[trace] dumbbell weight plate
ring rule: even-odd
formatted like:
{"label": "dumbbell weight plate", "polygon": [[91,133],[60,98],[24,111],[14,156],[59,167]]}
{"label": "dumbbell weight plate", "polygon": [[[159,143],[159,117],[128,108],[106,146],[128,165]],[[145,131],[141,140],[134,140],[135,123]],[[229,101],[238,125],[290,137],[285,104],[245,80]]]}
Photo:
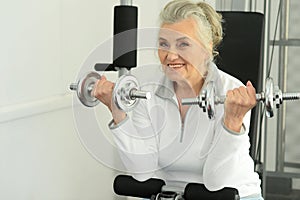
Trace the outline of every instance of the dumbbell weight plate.
{"label": "dumbbell weight plate", "polygon": [[115,84],[113,94],[113,100],[114,102],[117,107],[125,112],[128,112],[132,110],[138,102],[140,100],[137,98],[132,98],[131,95],[131,91],[134,90],[138,90],[138,82],[135,76],[126,74],[126,75],[121,76]]}
{"label": "dumbbell weight plate", "polygon": [[206,104],[207,103],[206,107],[208,114],[209,119],[214,119],[215,117],[215,89],[214,85],[212,81],[210,81],[209,83],[208,81],[207,88],[207,92],[206,96],[207,100]]}
{"label": "dumbbell weight plate", "polygon": [[274,110],[273,112],[274,106],[274,88],[273,79],[269,77],[269,78],[266,79],[265,96],[266,115],[268,118],[269,116],[269,118],[274,116]]}
{"label": "dumbbell weight plate", "polygon": [[97,105],[100,101],[92,95],[92,91],[95,84],[101,77],[98,73],[94,72],[89,72],[81,79],[79,81],[77,85],[77,95],[82,104],[83,104],[88,107],[93,107]]}

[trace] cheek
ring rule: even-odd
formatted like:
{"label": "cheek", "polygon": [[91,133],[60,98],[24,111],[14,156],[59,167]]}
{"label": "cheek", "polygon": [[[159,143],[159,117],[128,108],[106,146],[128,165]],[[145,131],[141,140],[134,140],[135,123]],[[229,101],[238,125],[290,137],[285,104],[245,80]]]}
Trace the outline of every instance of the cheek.
{"label": "cheek", "polygon": [[207,60],[208,56],[207,52],[201,49],[202,50],[196,49],[191,51],[181,53],[181,56],[188,62],[192,65],[194,66],[198,66],[202,64],[203,64],[204,61]]}
{"label": "cheek", "polygon": [[195,55],[193,52],[180,52],[180,57],[186,61],[187,62],[191,64],[191,65],[195,65],[198,60],[199,60],[199,55],[198,57],[196,56]]}
{"label": "cheek", "polygon": [[163,62],[166,56],[166,51],[162,50],[163,49],[158,49],[158,53],[157,51],[159,59],[161,63]]}

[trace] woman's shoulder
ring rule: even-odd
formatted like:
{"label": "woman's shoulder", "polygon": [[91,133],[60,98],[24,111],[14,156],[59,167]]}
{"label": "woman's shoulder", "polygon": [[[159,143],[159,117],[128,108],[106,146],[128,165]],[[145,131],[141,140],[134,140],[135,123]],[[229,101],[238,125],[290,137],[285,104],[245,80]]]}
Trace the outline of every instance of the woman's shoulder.
{"label": "woman's shoulder", "polygon": [[164,75],[163,70],[162,72],[161,66],[157,64],[153,64],[153,65],[142,66],[135,68],[132,71],[131,69],[131,74],[135,76],[140,84],[143,85],[151,83],[159,83]]}
{"label": "woman's shoulder", "polygon": [[131,69],[131,74],[135,76],[137,80],[139,85],[138,85],[141,90],[153,92],[152,96],[157,89],[157,88],[162,85],[162,81],[164,76],[164,74],[162,70],[161,65],[157,64],[151,64],[153,65],[142,66],[135,68],[132,71]]}
{"label": "woman's shoulder", "polygon": [[221,81],[224,86],[229,87],[228,89],[234,88],[242,86],[244,86],[244,85],[238,78],[231,75],[230,74],[223,71],[219,69],[218,70],[219,76]]}
{"label": "woman's shoulder", "polygon": [[225,95],[229,89],[230,90],[237,88],[241,86],[244,86],[244,84],[237,78],[219,69],[217,69],[218,75],[216,83],[216,92],[220,95]]}

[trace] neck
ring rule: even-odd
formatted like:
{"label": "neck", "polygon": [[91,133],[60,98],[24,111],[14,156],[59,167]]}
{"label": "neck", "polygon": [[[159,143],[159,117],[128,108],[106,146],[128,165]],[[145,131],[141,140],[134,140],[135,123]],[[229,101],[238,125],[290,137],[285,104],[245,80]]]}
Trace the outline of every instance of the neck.
{"label": "neck", "polygon": [[202,78],[198,81],[193,83],[186,81],[178,81],[174,82],[174,85],[175,93],[180,96],[185,97],[194,97],[198,95],[199,94],[204,82],[204,79]]}

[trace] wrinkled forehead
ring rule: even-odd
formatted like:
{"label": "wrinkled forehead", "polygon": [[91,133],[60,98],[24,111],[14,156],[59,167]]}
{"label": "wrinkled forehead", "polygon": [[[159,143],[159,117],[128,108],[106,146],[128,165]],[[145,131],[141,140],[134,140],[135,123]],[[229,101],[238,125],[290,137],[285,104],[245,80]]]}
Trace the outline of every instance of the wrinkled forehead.
{"label": "wrinkled forehead", "polygon": [[189,41],[193,43],[198,43],[199,45],[199,39],[194,37],[197,37],[191,34],[166,28],[160,28],[158,36],[159,39],[163,39],[168,41],[169,42],[175,42],[181,40],[185,40]]}
{"label": "wrinkled forehead", "polygon": [[165,23],[161,25],[161,29],[160,32],[161,36],[170,37],[174,38],[175,37],[185,37],[189,38],[193,40],[198,40],[197,27],[198,27],[196,21],[192,18],[187,18],[189,19],[185,19],[178,22],[172,23]]}
{"label": "wrinkled forehead", "polygon": [[171,44],[176,44],[179,42],[187,42],[192,45],[193,49],[196,50],[196,49],[201,50],[205,50],[205,49],[202,43],[197,36],[188,34],[189,33],[185,33],[166,28],[161,28],[159,31],[158,42],[164,41]]}
{"label": "wrinkled forehead", "polygon": [[173,39],[175,40],[179,38],[187,38],[191,39],[191,36],[188,35],[184,33],[177,31],[176,31],[172,29],[164,28],[160,28],[159,33],[159,38],[163,38],[169,40]]}

